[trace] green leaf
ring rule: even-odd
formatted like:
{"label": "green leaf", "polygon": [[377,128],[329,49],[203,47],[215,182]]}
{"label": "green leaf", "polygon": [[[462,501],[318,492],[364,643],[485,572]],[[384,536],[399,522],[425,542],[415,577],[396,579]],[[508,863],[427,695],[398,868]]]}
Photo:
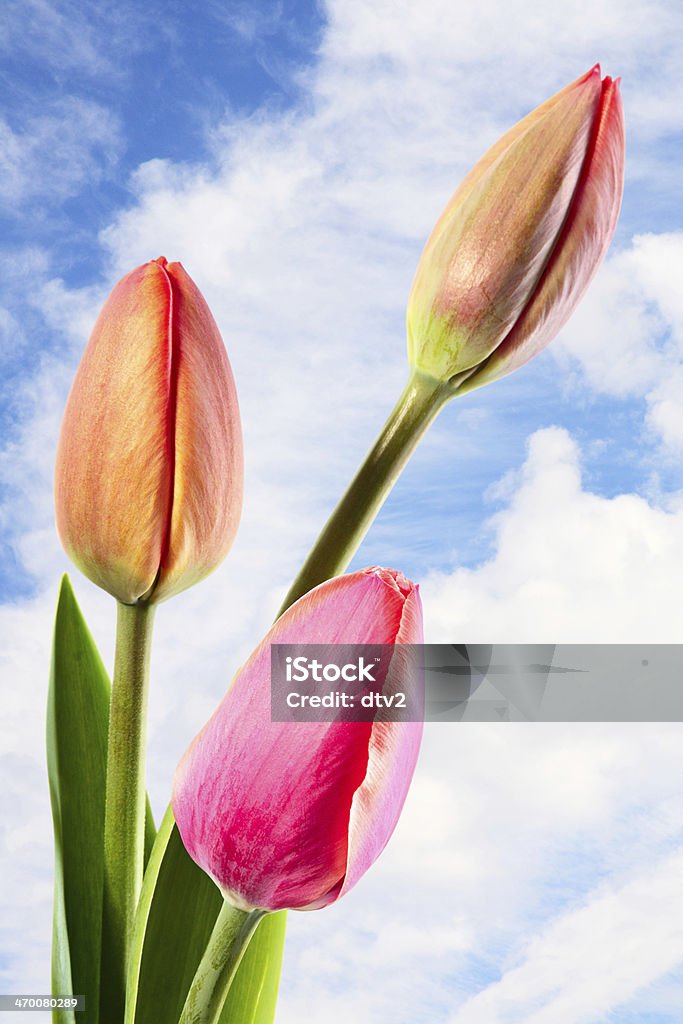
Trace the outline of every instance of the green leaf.
{"label": "green leaf", "polygon": [[[55,1011],[52,1019],[60,1024],[98,1024],[99,1012],[103,863],[103,833],[110,680],[77,603],[67,575],[63,577],[56,612],[47,714],[47,759],[55,842],[55,892],[53,922],[52,986],[56,994],[84,994],[87,1008],[77,1016],[71,1011]],[[149,852],[156,832],[148,804],[145,841]]]}
{"label": "green leaf", "polygon": [[[179,1019],[186,997],[223,902],[222,896],[215,884],[191,859],[185,850],[169,806],[162,822],[149,861],[138,911],[127,986],[126,1024],[175,1024]],[[286,914],[269,915],[261,922],[243,958],[220,1019],[222,1024],[273,1024],[282,957]]]}
{"label": "green leaf", "polygon": [[260,922],[240,964],[237,975],[230,989],[220,1020],[220,1024],[273,1024],[278,993],[286,926],[287,913],[284,911],[268,915]]}
{"label": "green leaf", "polygon": [[[109,681],[101,659],[77,605],[67,576],[62,581],[56,614],[47,719],[47,758],[55,837],[55,900],[53,922],[53,992],[86,995],[86,1012],[78,1018],[85,1024],[94,1024],[98,1021],[102,884],[102,846],[109,689]],[[55,1020],[75,1022],[75,1013],[55,1015]]]}
{"label": "green leaf", "polygon": [[162,821],[145,875],[131,951],[127,990],[126,1024],[163,1021],[169,1024],[178,1020],[198,964],[208,941],[222,904],[220,893],[211,879],[196,867],[185,851],[169,807]]}

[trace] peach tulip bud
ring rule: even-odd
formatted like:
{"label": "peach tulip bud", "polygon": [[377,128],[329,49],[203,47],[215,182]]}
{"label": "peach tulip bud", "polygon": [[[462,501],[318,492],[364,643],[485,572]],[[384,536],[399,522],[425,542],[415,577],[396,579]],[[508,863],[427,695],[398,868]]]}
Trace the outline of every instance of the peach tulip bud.
{"label": "peach tulip bud", "polygon": [[407,320],[409,356],[413,367],[438,380],[448,381],[461,393],[505,375],[529,360],[553,339],[574,310],[608,249],[618,218],[623,185],[624,145],[623,110],[617,80],[601,79],[599,65],[537,108],[505,134],[470,171],[449,203],[428,240],[419,263],[408,304]]}
{"label": "peach tulip bud", "polygon": [[234,381],[220,333],[203,296],[181,265],[159,258],[135,269],[120,280],[103,306],[80,364],[67,403],[58,448],[55,483],[57,526],[64,548],[83,573],[123,603],[163,600],[202,579],[218,565],[230,548],[238,526],[242,503],[243,465],[240,418]]}
{"label": "peach tulip bud", "polygon": [[423,728],[422,722],[356,721],[271,721],[271,644],[414,644],[422,642],[422,611],[417,587],[399,573],[389,569],[371,568],[327,581],[298,600],[279,619],[236,676],[220,706],[187,750],[175,774],[172,806],[184,845],[192,858],[213,878],[227,900],[242,909],[316,909],[330,904],[349,890],[379,856],[397,823],[415,767]]}

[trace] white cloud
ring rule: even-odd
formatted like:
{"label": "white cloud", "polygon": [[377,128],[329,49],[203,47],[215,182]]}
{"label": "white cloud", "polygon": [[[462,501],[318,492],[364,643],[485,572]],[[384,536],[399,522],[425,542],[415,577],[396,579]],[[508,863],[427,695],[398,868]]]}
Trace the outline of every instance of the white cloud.
{"label": "white cloud", "polygon": [[651,425],[669,446],[678,454],[683,450],[683,365],[678,365],[671,368],[670,373],[654,387],[647,397],[649,406],[648,418]]}
{"label": "white cloud", "polygon": [[3,306],[0,306],[0,362],[4,362],[6,358],[8,361],[11,355],[13,356],[24,347],[25,341],[25,337],[22,328],[10,311]]}
{"label": "white cloud", "polygon": [[506,970],[501,980],[467,1002],[451,1019],[453,1024],[554,1024],[559,1020],[582,1024],[600,1021],[605,1015],[627,1003],[636,992],[683,963],[683,880],[683,854],[677,853],[651,864],[621,888],[613,889],[604,885],[590,895],[585,905],[560,915],[538,934],[521,953],[521,963]]}
{"label": "white cloud", "polygon": [[582,489],[578,447],[565,430],[550,428],[538,432],[530,439],[528,456],[508,506],[493,519],[496,537],[494,558],[477,568],[433,573],[422,585],[427,612],[428,638],[433,642],[450,642],[455,635],[469,642],[545,642],[566,643],[617,642],[676,643],[680,638],[680,617],[678,613],[679,576],[683,568],[683,499],[671,496],[669,509],[658,507],[639,495],[626,493],[607,499]]}
{"label": "white cloud", "polygon": [[0,120],[0,199],[7,212],[13,212],[28,201],[47,198],[57,202],[75,194],[86,184],[96,184],[102,177],[107,166],[114,162],[120,146],[118,120],[102,106],[89,100],[67,97],[46,105],[45,109],[28,117],[21,127],[14,129],[6,120]]}
{"label": "white cloud", "polygon": [[553,352],[567,370],[572,367],[572,360],[578,360],[584,379],[596,393],[619,397],[634,396],[645,398],[648,409],[648,423],[664,445],[677,456],[683,447],[683,303],[676,277],[683,258],[683,231],[636,236],[629,247],[608,258],[585,299],[553,346]]}
{"label": "white cloud", "polygon": [[0,27],[0,47],[10,59],[26,55],[30,60],[38,60],[42,68],[48,70],[61,82],[67,73],[76,71],[85,76],[116,78],[121,74],[121,57],[137,52],[144,47],[150,31],[154,28],[159,33],[159,25],[154,23],[152,12],[146,8],[145,13],[122,0],[115,10],[102,3],[85,6],[75,0],[7,0],[4,6],[2,23]]}
{"label": "white cloud", "polygon": [[0,897],[2,904],[0,939],[3,955],[0,965],[0,988],[7,993],[17,991],[18,979],[27,986],[23,991],[46,992],[50,947],[50,907],[52,896],[52,842],[44,745],[44,714],[49,663],[49,642],[53,597],[50,593],[40,600],[18,608],[3,605],[0,616],[0,679],[2,683],[2,729],[0,733],[0,777],[2,781],[2,824],[0,828]]}
{"label": "white cloud", "polygon": [[642,397],[661,380],[666,361],[656,342],[668,327],[654,295],[646,293],[636,257],[636,244],[608,258],[585,298],[560,336],[553,344],[553,353],[568,370],[574,365],[564,357],[569,354],[579,363],[586,381],[593,391],[619,397],[635,396]]}

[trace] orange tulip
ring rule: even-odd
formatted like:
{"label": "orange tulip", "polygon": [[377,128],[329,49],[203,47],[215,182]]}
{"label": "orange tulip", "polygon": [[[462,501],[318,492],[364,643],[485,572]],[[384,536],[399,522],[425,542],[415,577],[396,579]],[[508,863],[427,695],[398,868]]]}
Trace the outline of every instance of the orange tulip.
{"label": "orange tulip", "polygon": [[408,345],[411,365],[428,376],[451,384],[458,394],[501,377],[522,365],[552,340],[577,305],[606,252],[615,229],[622,196],[624,159],[624,124],[618,80],[601,79],[598,65],[536,109],[512,128],[479,160],[454,194],[428,240],[419,263],[408,304]]}
{"label": "orange tulip", "polygon": [[243,485],[243,457],[238,403],[233,377],[219,330],[203,297],[180,263],[169,263],[163,257],[134,269],[116,285],[99,316],[79,367],[67,403],[58,448],[55,482],[57,526],[64,548],[84,574],[124,603],[163,600],[202,579],[218,565],[230,548],[239,523]]}

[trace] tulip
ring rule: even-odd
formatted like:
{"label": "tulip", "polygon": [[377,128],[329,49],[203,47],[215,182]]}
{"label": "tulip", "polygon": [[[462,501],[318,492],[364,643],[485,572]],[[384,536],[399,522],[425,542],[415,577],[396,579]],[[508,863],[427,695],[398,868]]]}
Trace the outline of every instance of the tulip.
{"label": "tulip", "polygon": [[58,531],[66,551],[85,575],[125,604],[163,600],[202,579],[218,565],[230,548],[238,526],[242,499],[242,440],[235,384],[220,334],[203,296],[181,265],[159,258],[133,270],[115,286],[97,321],[73,383],[62,426],[56,465],[56,506]]}
{"label": "tulip", "polygon": [[511,129],[479,160],[455,193],[426,243],[414,280],[407,311],[408,345],[411,365],[428,376],[449,383],[459,394],[512,372],[545,347],[569,318],[605,255],[616,226],[623,186],[624,130],[619,80],[601,79],[598,65],[536,109]]}
{"label": "tulip", "polygon": [[623,183],[624,131],[619,80],[601,79],[599,65],[537,108],[498,141],[464,179],[429,237],[416,272],[407,308],[408,351],[411,369],[408,382],[361,467],[325,525],[285,599],[283,608],[321,581],[345,570],[420,439],[443,407],[453,398],[514,371],[549,343],[570,316],[607,251],[619,213]]}
{"label": "tulip", "polygon": [[610,243],[621,203],[624,174],[624,118],[618,80],[600,80],[599,65],[541,105],[501,138],[468,174],[434,228],[420,260],[408,304],[408,347],[412,374],[374,444],[312,548],[286,598],[284,606],[332,575],[344,571],[422,436],[446,403],[456,396],[514,371],[553,339],[583,295]]}
{"label": "tulip", "polygon": [[314,643],[413,644],[422,642],[422,616],[418,588],[399,573],[388,569],[370,568],[326,582],[298,601],[279,619],[236,676],[220,706],[186,752],[176,771],[172,806],[184,845],[192,858],[214,879],[227,901],[242,910],[316,909],[334,902],[358,881],[384,848],[399,818],[416,762],[422,731],[422,722],[271,722],[270,645],[274,643]]}

